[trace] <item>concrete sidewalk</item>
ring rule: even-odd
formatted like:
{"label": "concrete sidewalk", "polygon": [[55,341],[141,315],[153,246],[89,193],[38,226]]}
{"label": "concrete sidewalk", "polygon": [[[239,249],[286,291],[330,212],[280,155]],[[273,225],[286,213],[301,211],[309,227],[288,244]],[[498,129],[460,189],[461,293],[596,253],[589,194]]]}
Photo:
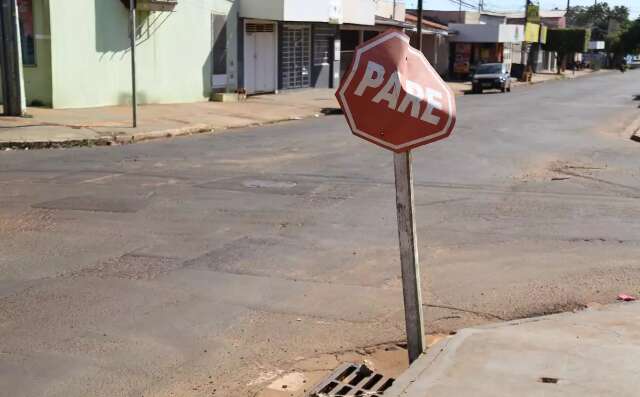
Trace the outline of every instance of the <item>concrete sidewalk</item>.
{"label": "concrete sidewalk", "polygon": [[640,387],[640,303],[625,303],[591,308],[577,313],[567,313],[463,330],[436,345],[405,372],[384,395],[388,397],[430,397],[563,396],[630,396],[639,396]]}
{"label": "concrete sidewalk", "polygon": [[[204,102],[200,103],[149,105],[140,106],[138,110],[138,128],[131,128],[131,106],[117,106],[77,109],[28,108],[26,118],[0,117],[0,148],[11,148],[71,146],[84,144],[99,145],[107,145],[115,143],[128,143],[151,139],[218,131],[227,129],[252,126],[311,117],[318,117],[324,113],[336,110],[338,106],[333,89],[306,89],[283,92],[277,95],[264,95],[252,96],[244,101],[235,103]],[[591,72],[578,72],[574,75],[540,74],[534,75],[534,83],[568,77],[581,77]],[[469,82],[449,82],[456,95],[464,95],[471,87]],[[514,83],[516,86],[530,83]]]}
{"label": "concrete sidewalk", "polygon": [[90,143],[95,144],[126,143],[148,139],[184,135],[257,125],[317,116],[327,110],[336,109],[338,105],[334,95],[334,90],[326,89],[306,89],[308,90],[290,91],[276,95],[262,95],[250,97],[244,101],[233,103],[210,102],[179,104],[145,105],[138,108],[138,127],[134,129],[131,125],[131,106],[117,106],[94,108],[74,109],[27,108],[28,118],[0,117],[0,146],[7,147],[23,144],[27,146],[49,145]]}
{"label": "concrete sidewalk", "polygon": [[[533,84],[537,84],[560,79],[571,79],[583,77],[591,75],[595,73],[602,73],[599,71],[593,71],[589,69],[585,69],[585,70],[573,72],[569,71],[559,74],[551,72],[543,73],[537,73],[532,76],[532,82],[521,82],[516,80],[512,80],[512,86],[515,87],[528,86]],[[471,81],[465,81],[463,82],[447,82],[449,84],[457,95],[463,95],[471,92]]]}

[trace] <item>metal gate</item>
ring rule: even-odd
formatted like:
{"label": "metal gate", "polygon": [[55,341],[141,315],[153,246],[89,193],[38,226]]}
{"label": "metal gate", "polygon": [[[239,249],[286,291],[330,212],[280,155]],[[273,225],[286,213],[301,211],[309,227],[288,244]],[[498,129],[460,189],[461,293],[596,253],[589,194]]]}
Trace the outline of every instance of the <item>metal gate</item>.
{"label": "metal gate", "polygon": [[281,72],[282,76],[282,89],[306,88],[310,86],[311,76],[311,25],[296,25],[284,24],[282,30]]}

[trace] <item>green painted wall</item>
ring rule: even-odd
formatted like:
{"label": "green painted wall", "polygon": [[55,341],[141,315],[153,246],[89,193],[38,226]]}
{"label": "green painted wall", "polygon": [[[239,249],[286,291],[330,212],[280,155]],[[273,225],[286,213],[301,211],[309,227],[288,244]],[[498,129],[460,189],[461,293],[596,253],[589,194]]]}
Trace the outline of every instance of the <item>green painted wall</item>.
{"label": "green painted wall", "polygon": [[[52,102],[51,67],[51,54],[49,20],[49,0],[33,0],[35,48],[36,65],[24,66],[23,70],[26,100],[27,105],[30,106],[35,103],[40,105],[51,106]],[[2,86],[0,83],[0,103],[2,103]]]}
{"label": "green painted wall", "polygon": [[51,47],[49,17],[49,0],[33,0],[34,31],[35,35],[35,52],[36,66],[24,66],[24,80],[27,105],[31,105],[35,103],[48,106],[52,105],[51,64]]}
{"label": "green painted wall", "polygon": [[[128,11],[120,0],[73,0],[48,0],[50,4],[53,106],[59,108],[103,106],[130,103],[131,92],[130,54],[128,32]],[[139,103],[169,103],[203,101],[209,99],[212,64],[212,13],[227,13],[232,3],[227,0],[179,0],[174,12],[138,12],[139,27],[136,50],[138,91]]]}

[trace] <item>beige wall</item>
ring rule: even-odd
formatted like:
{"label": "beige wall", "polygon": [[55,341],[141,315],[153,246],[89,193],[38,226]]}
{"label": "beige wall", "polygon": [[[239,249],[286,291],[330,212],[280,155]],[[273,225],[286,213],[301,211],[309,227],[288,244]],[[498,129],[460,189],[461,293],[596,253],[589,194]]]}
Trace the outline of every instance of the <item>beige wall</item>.
{"label": "beige wall", "polygon": [[404,0],[376,0],[376,15],[381,16],[386,18],[390,18],[398,20],[403,21],[405,20],[406,8]]}
{"label": "beige wall", "polygon": [[447,75],[449,64],[449,42],[446,36],[431,34],[425,34],[423,37],[423,53],[427,59],[440,75]]}

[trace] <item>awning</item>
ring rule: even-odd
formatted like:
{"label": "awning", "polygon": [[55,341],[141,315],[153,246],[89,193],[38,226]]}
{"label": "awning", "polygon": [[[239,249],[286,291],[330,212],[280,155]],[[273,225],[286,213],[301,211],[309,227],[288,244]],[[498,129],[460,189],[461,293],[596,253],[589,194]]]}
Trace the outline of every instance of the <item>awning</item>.
{"label": "awning", "polygon": [[[437,34],[445,36],[449,34],[447,26],[431,21],[422,18],[422,29],[423,34]],[[418,17],[411,14],[406,14],[406,22],[410,24],[411,26],[410,30],[414,32],[417,31],[417,23]]]}
{"label": "awning", "polygon": [[375,24],[381,26],[391,27],[395,27],[401,29],[415,29],[415,26],[411,24],[406,22],[393,19],[379,16],[375,16]]}

